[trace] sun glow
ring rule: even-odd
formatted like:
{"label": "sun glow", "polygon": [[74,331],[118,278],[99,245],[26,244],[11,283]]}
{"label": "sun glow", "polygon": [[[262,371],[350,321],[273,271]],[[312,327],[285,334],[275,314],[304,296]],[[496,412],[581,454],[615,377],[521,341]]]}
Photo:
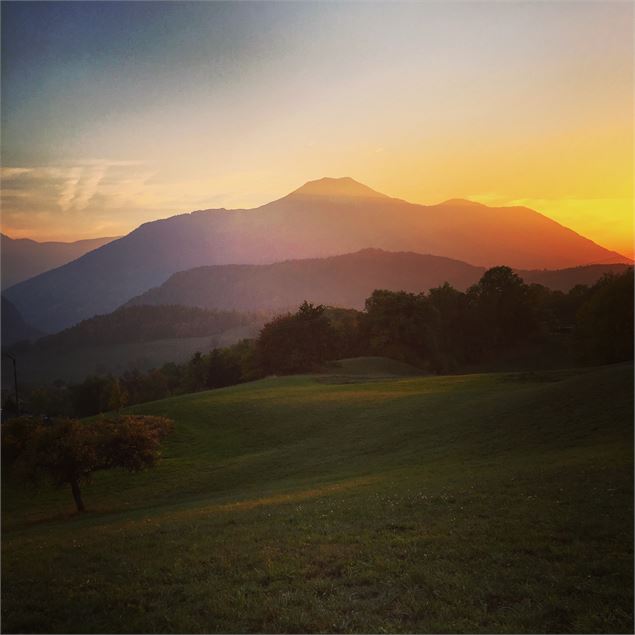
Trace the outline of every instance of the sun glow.
{"label": "sun glow", "polygon": [[313,178],[348,175],[382,193],[429,205],[451,198],[468,198],[491,205],[527,205],[613,250],[633,256],[633,7],[628,3],[327,4],[221,3],[79,3],[34,12],[28,3],[2,4],[3,58],[12,60],[3,76],[2,229],[11,236],[65,240],[126,233],[145,221],[196,209],[254,207],[281,197]]}

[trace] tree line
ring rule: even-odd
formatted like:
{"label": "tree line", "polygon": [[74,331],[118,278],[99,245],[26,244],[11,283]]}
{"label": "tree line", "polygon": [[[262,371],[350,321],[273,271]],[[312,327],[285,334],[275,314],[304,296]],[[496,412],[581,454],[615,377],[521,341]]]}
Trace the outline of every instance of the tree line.
{"label": "tree line", "polygon": [[59,382],[52,386],[33,389],[28,398],[27,408],[30,412],[58,416],[84,417],[170,396],[227,386],[271,375],[318,371],[330,360],[367,355],[388,357],[407,362],[431,373],[465,372],[486,363],[495,368],[505,357],[515,356],[515,363],[523,365],[523,356],[532,355],[543,362],[556,353],[569,364],[607,364],[633,359],[633,268],[619,274],[607,274],[592,286],[578,285],[566,293],[535,284],[527,284],[507,266],[490,268],[477,283],[464,292],[446,284],[418,294],[376,289],[367,300],[363,311],[329,308],[304,302],[296,312],[278,316],[266,323],[255,340],[244,340],[233,346],[196,354],[185,364],[169,363],[148,372],[130,371],[120,376],[91,376],[79,384],[69,385]]}
{"label": "tree line", "polygon": [[633,268],[619,274],[607,274],[592,286],[577,285],[567,293],[551,290],[539,284],[527,284],[507,266],[490,268],[475,285],[463,293],[447,283],[420,294],[377,290],[366,300],[364,312],[325,309],[304,303],[297,313],[276,318],[264,326],[256,343],[256,357],[259,368],[266,374],[308,371],[329,360],[362,355],[379,355],[401,360],[433,373],[460,372],[483,363],[495,364],[512,353],[523,363],[523,354],[539,352],[543,362],[556,351],[570,364],[606,364],[633,359]]}

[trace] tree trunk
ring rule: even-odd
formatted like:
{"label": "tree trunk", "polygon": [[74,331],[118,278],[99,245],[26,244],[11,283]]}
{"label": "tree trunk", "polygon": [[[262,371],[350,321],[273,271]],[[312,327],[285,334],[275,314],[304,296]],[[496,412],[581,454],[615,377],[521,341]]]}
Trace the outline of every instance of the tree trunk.
{"label": "tree trunk", "polygon": [[83,501],[81,495],[79,484],[77,480],[72,480],[70,483],[74,500],[77,508],[77,512],[82,512],[86,510],[85,509]]}

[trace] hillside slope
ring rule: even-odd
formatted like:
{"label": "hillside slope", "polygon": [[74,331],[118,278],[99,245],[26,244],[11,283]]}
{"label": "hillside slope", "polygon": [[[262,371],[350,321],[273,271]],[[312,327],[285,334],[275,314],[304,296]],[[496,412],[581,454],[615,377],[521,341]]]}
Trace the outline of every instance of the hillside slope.
{"label": "hillside slope", "polygon": [[3,348],[11,345],[19,341],[36,339],[42,335],[38,330],[26,323],[16,307],[2,295],[0,315],[1,325],[1,343]]}
{"label": "hillside slope", "polygon": [[254,315],[242,314],[231,311],[211,311],[198,308],[174,305],[160,307],[146,305],[121,308],[109,314],[96,316],[58,333],[40,339],[34,347],[43,351],[50,350],[65,350],[85,346],[111,346],[123,343],[151,341],[172,338],[200,337],[220,333],[236,327],[258,324],[262,325],[265,319]]}
{"label": "hillside slope", "polygon": [[207,311],[199,308],[174,306],[139,306],[122,308],[112,313],[91,318],[59,333],[43,337],[29,347],[13,351],[19,363],[21,380],[26,385],[51,383],[58,379],[74,382],[80,381],[92,374],[121,374],[129,370],[149,370],[170,362],[180,363],[186,361],[196,352],[207,352],[217,347],[229,346],[244,338],[254,338],[266,319],[262,316],[223,311]]}
{"label": "hillside slope", "polygon": [[632,365],[579,371],[409,378],[337,384],[314,377],[278,378],[136,406],[133,411],[174,417],[177,429],[167,443],[164,459],[155,470],[131,476],[119,473],[102,473],[84,491],[90,512],[81,518],[59,515],[73,506],[70,492],[46,490],[29,496],[14,482],[3,479],[3,629],[10,632],[632,632],[633,622],[633,419]]}
{"label": "hillside slope", "polygon": [[305,300],[326,305],[350,308],[363,308],[365,299],[376,289],[404,290],[417,292],[442,284],[446,281],[463,290],[478,280],[485,270],[462,262],[441,257],[409,253],[392,253],[374,249],[366,249],[356,253],[319,259],[294,260],[266,265],[226,265],[197,268],[174,274],[162,285],[132,299],[127,305],[160,305],[176,303],[207,308],[221,307],[232,310],[280,310],[295,308]]}
{"label": "hillside slope", "polygon": [[380,194],[350,179],[322,179],[309,183],[281,199],[252,210],[210,210],[193,212],[145,224],[129,234],[57,269],[45,273],[8,290],[8,297],[31,323],[45,331],[55,331],[96,314],[109,312],[138,294],[162,283],[173,273],[199,266],[223,264],[266,264],[290,259],[326,257],[370,248],[427,253],[457,259],[481,266],[504,264],[520,268],[555,268],[591,263],[624,262],[623,257],[602,247],[532,210],[525,208],[493,208],[467,201],[455,200],[432,206],[416,205]]}
{"label": "hillside slope", "polygon": [[554,290],[567,292],[575,286],[580,285],[593,286],[604,274],[613,274],[618,275],[624,272],[628,268],[633,266],[630,264],[599,264],[554,270],[535,270],[527,271],[519,270],[517,273],[528,283],[535,283],[540,284]]}
{"label": "hillside slope", "polygon": [[4,289],[76,259],[82,255],[114,240],[116,238],[110,237],[82,240],[71,242],[39,242],[28,239],[14,239],[0,233],[1,246],[1,285]]}
{"label": "hillside slope", "polygon": [[[398,253],[374,249],[366,249],[356,253],[320,259],[293,260],[267,265],[220,265],[196,268],[174,274],[164,283],[130,300],[126,306],[179,304],[211,309],[248,310],[279,310],[294,309],[305,300],[332,306],[362,309],[365,301],[375,289],[401,290],[418,293],[448,282],[457,289],[464,290],[478,281],[486,270],[460,261],[435,256],[404,252]],[[527,283],[540,283],[555,289],[566,291],[577,284],[592,284],[606,272],[620,272],[629,265],[597,265],[552,271],[517,271]]]}

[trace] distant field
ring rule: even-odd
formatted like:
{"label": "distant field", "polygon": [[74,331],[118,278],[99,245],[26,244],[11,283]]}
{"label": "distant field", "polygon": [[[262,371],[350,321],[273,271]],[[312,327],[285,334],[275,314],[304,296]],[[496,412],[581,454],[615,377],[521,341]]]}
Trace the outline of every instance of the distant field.
{"label": "distant field", "polygon": [[328,375],[277,378],[135,406],[133,412],[172,416],[178,422],[158,468],[140,475],[102,474],[84,491],[89,513],[73,516],[71,494],[64,490],[33,493],[3,479],[2,601],[3,632],[633,632],[633,367],[625,365],[584,370],[422,377],[378,359],[345,361]]}
{"label": "distant field", "polygon": [[73,349],[66,352],[34,350],[16,353],[21,381],[28,384],[45,384],[60,379],[69,382],[78,382],[92,374],[108,374],[119,375],[128,370],[136,369],[146,371],[170,362],[181,363],[190,359],[195,352],[207,353],[214,348],[229,346],[244,338],[256,337],[258,330],[256,326],[238,326],[219,334],[201,337],[178,338],[120,344],[109,346],[96,346]]}

